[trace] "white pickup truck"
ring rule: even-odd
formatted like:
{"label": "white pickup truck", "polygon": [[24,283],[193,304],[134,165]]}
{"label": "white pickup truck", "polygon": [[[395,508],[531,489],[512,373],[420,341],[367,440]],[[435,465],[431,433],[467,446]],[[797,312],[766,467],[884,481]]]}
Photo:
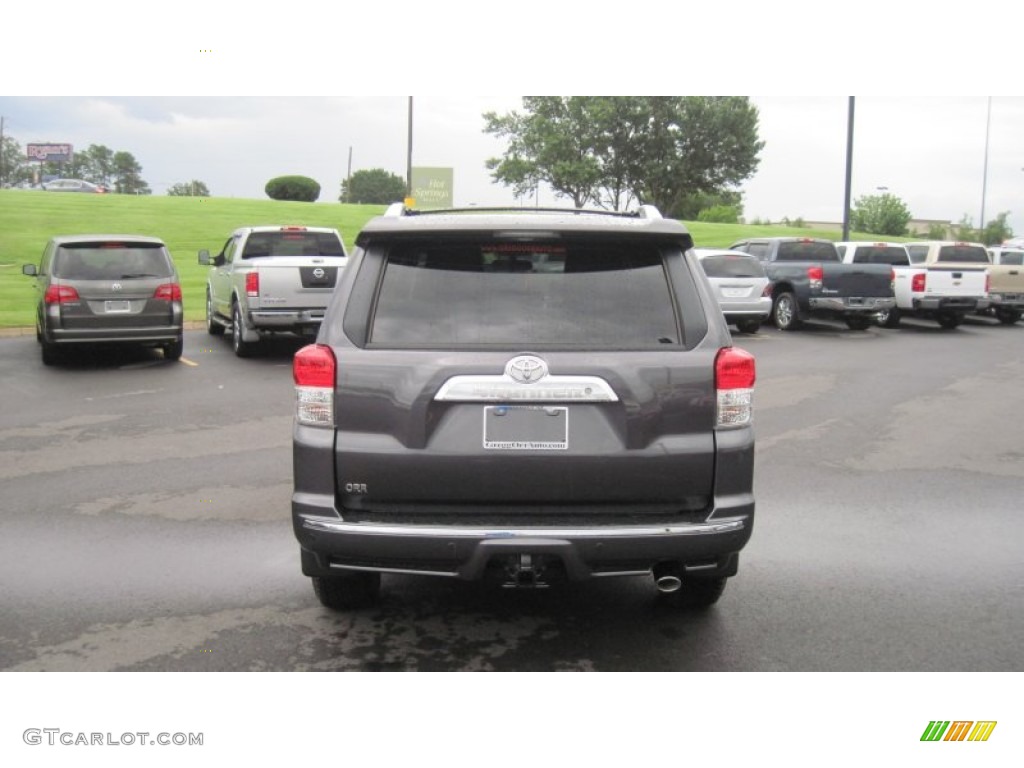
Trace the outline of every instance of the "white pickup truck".
{"label": "white pickup truck", "polygon": [[211,266],[207,280],[206,303],[206,326],[210,335],[221,335],[231,328],[233,350],[238,357],[245,357],[255,353],[264,335],[284,333],[313,336],[317,332],[340,272],[347,265],[347,255],[339,231],[330,228],[295,226],[253,226],[235,230],[214,258],[206,249],[198,251],[199,264]]}
{"label": "white pickup truck", "polygon": [[937,260],[937,253],[930,262],[922,259],[916,264],[910,250],[902,243],[864,241],[836,243],[837,249],[845,263],[888,263],[893,269],[896,307],[890,310],[881,310],[876,317],[880,325],[890,328],[897,328],[902,317],[909,316],[935,320],[944,328],[954,328],[962,322],[966,314],[987,306],[987,274],[984,268],[959,266],[953,269]]}
{"label": "white pickup truck", "polygon": [[1004,324],[1011,325],[1019,321],[1024,313],[1024,244],[1014,247],[1008,247],[1004,242],[1003,246],[991,247],[987,250],[992,265],[989,270],[990,278],[990,310]]}

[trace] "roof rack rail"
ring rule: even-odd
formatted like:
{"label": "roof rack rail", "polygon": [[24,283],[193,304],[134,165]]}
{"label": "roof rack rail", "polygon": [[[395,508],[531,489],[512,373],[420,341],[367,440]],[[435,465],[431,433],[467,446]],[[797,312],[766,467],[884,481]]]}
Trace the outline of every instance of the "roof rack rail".
{"label": "roof rack rail", "polygon": [[518,213],[525,214],[540,213],[570,215],[592,215],[655,219],[663,218],[659,210],[653,205],[643,205],[636,211],[615,211],[596,209],[541,207],[500,206],[484,207],[476,206],[436,209],[416,209],[408,208],[402,203],[395,202],[389,206],[384,215],[388,217],[431,215],[441,215],[455,213]]}

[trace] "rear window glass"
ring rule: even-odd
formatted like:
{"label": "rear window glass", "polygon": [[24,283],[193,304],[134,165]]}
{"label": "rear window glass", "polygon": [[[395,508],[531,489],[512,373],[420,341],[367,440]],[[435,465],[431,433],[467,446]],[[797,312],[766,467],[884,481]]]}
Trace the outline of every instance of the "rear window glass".
{"label": "rear window glass", "polygon": [[170,258],[164,247],[158,244],[104,242],[66,245],[58,248],[53,265],[53,276],[71,280],[120,280],[136,278],[169,277],[173,274]]}
{"label": "rear window glass", "polygon": [[433,243],[423,246],[407,245],[395,248],[388,254],[377,298],[369,342],[382,345],[441,347],[485,345],[512,345],[525,348],[542,345],[608,348],[641,348],[680,343],[680,331],[662,254],[656,248],[639,248],[634,244],[621,248],[608,244],[562,244],[554,245],[487,243],[444,245]]}
{"label": "rear window glass", "polygon": [[724,255],[709,256],[701,259],[701,264],[707,276],[713,278],[756,278],[765,277],[766,273],[761,263],[754,256]]}
{"label": "rear window glass", "polygon": [[858,246],[855,252],[853,263],[873,263],[895,265],[909,265],[910,262],[906,248],[890,246]]}
{"label": "rear window glass", "polygon": [[779,244],[776,261],[839,261],[838,253],[831,242],[804,241],[784,241]]}
{"label": "rear window glass", "polygon": [[937,262],[985,263],[989,263],[986,250],[980,246],[960,245],[940,246]]}
{"label": "rear window glass", "polygon": [[910,257],[911,263],[921,263],[926,260],[928,251],[928,246],[906,246]]}
{"label": "rear window glass", "polygon": [[269,256],[344,256],[345,254],[341,241],[334,233],[327,233],[296,231],[251,233],[246,242],[242,259]]}

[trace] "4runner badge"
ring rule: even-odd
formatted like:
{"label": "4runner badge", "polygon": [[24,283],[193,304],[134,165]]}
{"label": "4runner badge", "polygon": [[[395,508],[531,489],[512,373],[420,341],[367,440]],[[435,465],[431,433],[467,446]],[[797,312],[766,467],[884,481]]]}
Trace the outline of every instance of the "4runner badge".
{"label": "4runner badge", "polygon": [[538,357],[530,355],[524,355],[513,358],[506,366],[505,373],[515,381],[526,384],[535,382],[547,375],[548,371],[546,362]]}

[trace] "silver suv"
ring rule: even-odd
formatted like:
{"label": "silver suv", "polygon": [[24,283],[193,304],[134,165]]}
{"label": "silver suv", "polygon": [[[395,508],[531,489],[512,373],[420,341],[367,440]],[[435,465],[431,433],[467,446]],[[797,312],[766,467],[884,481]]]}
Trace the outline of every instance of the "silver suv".
{"label": "silver suv", "polygon": [[323,605],[340,609],[369,605],[378,595],[382,573],[413,574],[476,580],[491,576],[508,587],[542,587],[558,579],[645,575],[682,606],[703,607],[717,601],[752,531],[754,440],[752,425],[753,357],[735,347],[685,228],[647,206],[632,214],[579,211],[410,211],[397,204],[363,228],[316,340],[295,355],[294,490],[291,509],[303,567]]}
{"label": "silver suv", "polygon": [[52,237],[45,247],[38,268],[34,264],[23,265],[22,273],[35,278],[37,338],[40,344],[43,364],[50,365],[57,362],[60,350],[85,345],[132,345],[160,347],[167,358],[177,360],[183,352],[183,315],[181,286],[173,261],[163,241],[153,237],[117,234],[84,234]]}

